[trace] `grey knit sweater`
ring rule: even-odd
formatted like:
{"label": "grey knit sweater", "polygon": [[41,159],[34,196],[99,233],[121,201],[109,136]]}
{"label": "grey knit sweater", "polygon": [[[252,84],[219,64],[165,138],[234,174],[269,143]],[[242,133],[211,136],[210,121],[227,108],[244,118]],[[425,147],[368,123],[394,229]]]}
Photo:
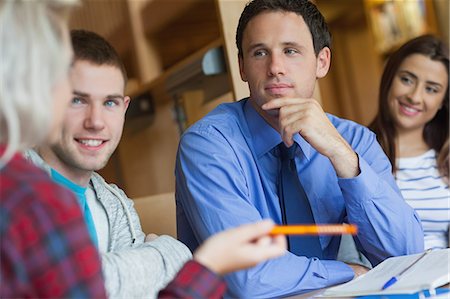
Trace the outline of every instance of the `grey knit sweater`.
{"label": "grey knit sweater", "polygon": [[[107,293],[110,298],[156,298],[158,291],[164,287],[175,275],[179,270],[192,256],[188,248],[182,243],[169,236],[161,236],[151,242],[145,242],[145,235],[142,230],[138,216],[133,206],[133,201],[128,198],[123,191],[114,185],[108,185],[99,174],[94,173],[90,179],[98,200],[104,209],[108,219],[110,235],[110,241],[107,252],[101,254],[102,267]],[[35,151],[26,151],[25,156],[36,165],[50,173],[50,168]]]}

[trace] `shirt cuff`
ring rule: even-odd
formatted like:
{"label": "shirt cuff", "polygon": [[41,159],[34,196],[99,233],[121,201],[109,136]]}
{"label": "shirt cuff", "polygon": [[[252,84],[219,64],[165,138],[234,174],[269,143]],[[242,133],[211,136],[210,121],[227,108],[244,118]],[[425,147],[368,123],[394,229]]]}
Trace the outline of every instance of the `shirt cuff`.
{"label": "shirt cuff", "polygon": [[345,194],[348,190],[350,194],[356,194],[359,196],[354,196],[353,197],[358,198],[358,203],[362,200],[371,200],[379,191],[379,182],[380,178],[373,170],[370,166],[362,157],[358,155],[360,172],[358,176],[351,178],[338,178],[338,184],[339,184],[346,200],[349,198],[353,198],[350,196],[345,196]]}
{"label": "shirt cuff", "polygon": [[355,274],[352,268],[343,262],[331,260],[321,260],[322,265],[325,267],[328,273],[328,281],[327,283],[329,286],[343,283],[351,280],[354,278]]}

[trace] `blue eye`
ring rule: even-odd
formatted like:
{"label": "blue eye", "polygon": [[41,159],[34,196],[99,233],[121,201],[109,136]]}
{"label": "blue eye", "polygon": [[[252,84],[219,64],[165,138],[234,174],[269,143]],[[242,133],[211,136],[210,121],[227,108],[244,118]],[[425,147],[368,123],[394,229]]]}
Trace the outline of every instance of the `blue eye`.
{"label": "blue eye", "polygon": [[81,98],[77,97],[73,97],[72,100],[72,102],[70,103],[75,104],[82,104],[83,102],[83,100]]}
{"label": "blue eye", "polygon": [[110,107],[114,107],[118,105],[118,102],[115,100],[107,100],[104,104],[105,106]]}

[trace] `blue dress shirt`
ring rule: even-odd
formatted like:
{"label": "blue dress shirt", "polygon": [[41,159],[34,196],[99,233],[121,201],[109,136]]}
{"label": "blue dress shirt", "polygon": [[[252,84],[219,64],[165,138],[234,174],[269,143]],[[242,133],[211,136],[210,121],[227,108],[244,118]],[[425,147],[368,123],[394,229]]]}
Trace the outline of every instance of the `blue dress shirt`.
{"label": "blue dress shirt", "polygon": [[[177,156],[176,174],[177,227],[179,239],[193,250],[209,236],[225,229],[271,217],[276,223],[282,223],[276,183],[280,165],[275,149],[282,140],[279,133],[268,124],[253,108],[247,98],[238,102],[221,105],[187,130],[181,139]],[[402,198],[391,173],[391,165],[376,140],[375,135],[366,128],[353,122],[328,115],[329,119],[358,155],[360,172],[357,177],[344,179],[338,177],[329,159],[319,153],[298,134],[293,137],[299,146],[295,160],[299,177],[311,203],[312,212],[317,223],[350,223],[358,225],[360,231],[356,237],[357,248],[375,265],[388,257],[416,253],[423,250],[423,231],[419,220],[413,209]],[[286,296],[349,281],[354,275],[352,269],[342,262],[335,261],[340,241],[338,236],[321,236],[320,241],[324,254],[324,259],[308,258],[288,253],[279,258],[265,262],[251,269],[236,272],[225,277],[229,286],[229,295],[242,298],[261,298]]]}

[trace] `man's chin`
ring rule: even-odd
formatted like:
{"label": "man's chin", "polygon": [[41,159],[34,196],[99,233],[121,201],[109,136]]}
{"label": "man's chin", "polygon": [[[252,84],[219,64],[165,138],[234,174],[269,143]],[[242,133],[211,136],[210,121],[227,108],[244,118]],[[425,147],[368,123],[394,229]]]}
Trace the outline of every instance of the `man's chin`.
{"label": "man's chin", "polygon": [[87,171],[98,171],[104,168],[106,165],[108,161],[109,160],[103,161],[105,162],[93,161],[90,163],[84,160],[82,163],[79,163],[79,168],[84,170]]}
{"label": "man's chin", "polygon": [[92,170],[93,171],[98,171],[102,169],[106,166],[107,163],[101,163],[103,164],[98,164],[93,166],[92,168],[91,166]]}

